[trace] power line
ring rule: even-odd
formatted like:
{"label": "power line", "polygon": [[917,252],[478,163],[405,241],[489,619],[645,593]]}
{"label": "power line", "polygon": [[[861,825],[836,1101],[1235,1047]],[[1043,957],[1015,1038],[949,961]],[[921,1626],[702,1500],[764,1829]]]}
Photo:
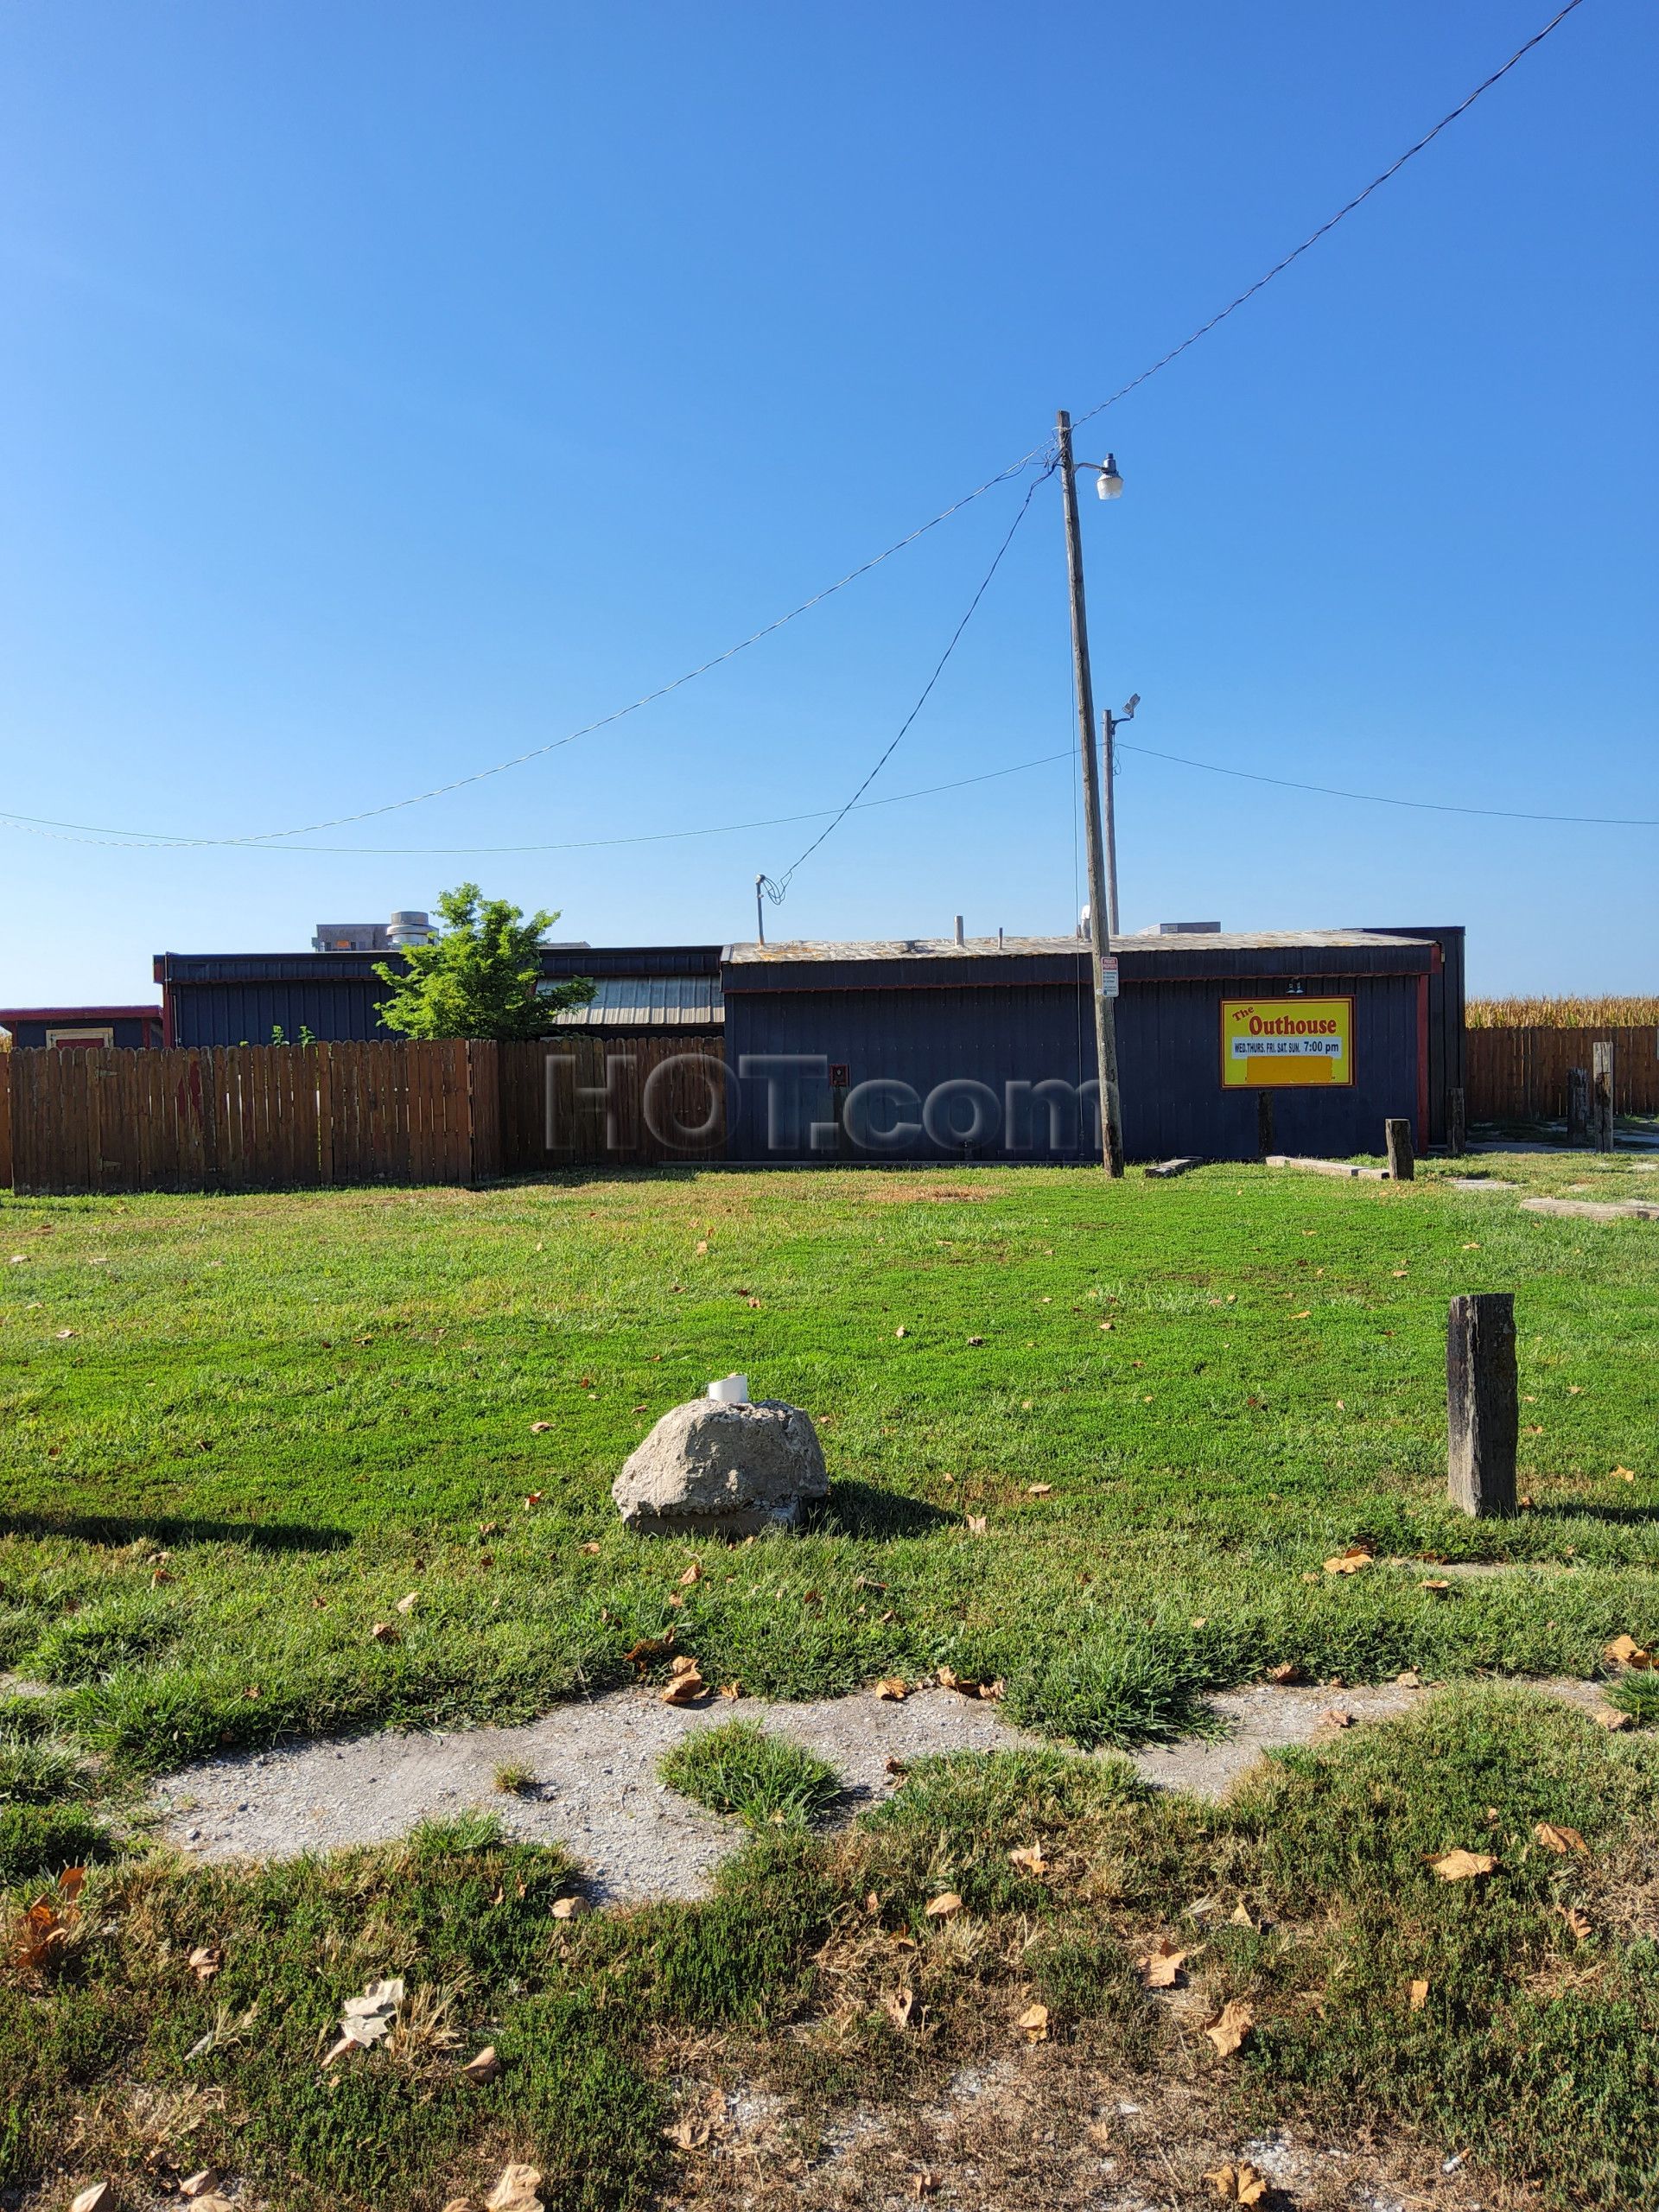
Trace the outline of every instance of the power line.
{"label": "power line", "polygon": [[[499,846],[372,848],[297,845],[249,847],[245,849],[279,856],[289,854],[342,854],[373,856],[511,855],[594,849],[696,839],[826,819],[849,811],[846,806],[685,830],[607,838]],[[1073,757],[1070,748],[1011,766],[876,799],[853,802],[853,810],[872,810],[945,793],[1018,774]],[[27,818],[0,813],[0,823],[9,823],[56,842],[111,844],[112,840],[92,837],[54,837],[53,831],[36,829]],[[116,845],[116,849],[152,849],[156,848]]]}
{"label": "power line", "polygon": [[1079,425],[1122,399],[1172,363],[1253,298],[1375,194],[1506,75],[1581,4],[1581,0],[1568,0],[1557,14],[1457,105],[1338,211],[1229,304],[1193,331],[1176,346],[1096,405],[1075,418]]}
{"label": "power line", "polygon": [[[16,826],[41,830],[69,830],[120,842],[170,849],[214,847],[259,848],[277,840],[312,835],[410,808],[524,766],[618,722],[725,664],[878,568],[982,496],[1037,462],[1052,462],[1052,443],[1045,441],[899,540],[737,643],[623,706],[559,738],[401,799],[303,826],[232,838],[186,836],[170,833],[125,832],[11,814],[0,817]],[[1464,99],[1352,198],[1256,281],[1158,359],[1101,402],[1075,417],[1079,425],[1112,407],[1176,360],[1274,281],[1391,179],[1506,76],[1582,3],[1582,0],[1566,0],[1566,4]]]}
{"label": "power line", "polygon": [[789,867],[778,882],[763,876],[760,885],[774,904],[781,904],[795,873],[830,836],[857,804],[899,745],[925,705],[983,598],[1029,509],[1037,489],[1053,472],[1052,464],[1029,485],[1022,502],[988,569],[972,597],[918,697],[892,740],[841,810]]}
{"label": "power line", "polygon": [[1173,764],[1232,778],[1351,801],[1465,816],[1560,825],[1659,828],[1659,817],[1604,817],[1497,809],[1410,799],[1319,785],[1172,754],[1116,739],[1117,748]]}

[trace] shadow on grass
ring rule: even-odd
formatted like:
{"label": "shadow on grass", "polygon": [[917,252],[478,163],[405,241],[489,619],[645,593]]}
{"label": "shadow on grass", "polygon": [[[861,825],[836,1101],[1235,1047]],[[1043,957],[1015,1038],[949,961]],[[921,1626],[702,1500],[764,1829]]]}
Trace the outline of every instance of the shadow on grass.
{"label": "shadow on grass", "polygon": [[0,1515],[0,1535],[38,1538],[59,1537],[104,1546],[118,1547],[139,1541],[151,1541],[172,1549],[199,1543],[236,1543],[253,1550],[281,1553],[334,1551],[348,1547],[354,1540],[348,1529],[298,1524],[231,1522],[191,1517],[14,1512]]}
{"label": "shadow on grass", "polygon": [[1659,1522],[1659,1507],[1609,1504],[1560,1503],[1529,1508],[1525,1517],[1530,1520],[1561,1522],[1592,1521],[1621,1526],[1639,1526]]}
{"label": "shadow on grass", "polygon": [[855,1479],[833,1482],[829,1502],[814,1514],[810,1524],[817,1532],[879,1541],[927,1535],[960,1523],[960,1516],[921,1501]]}

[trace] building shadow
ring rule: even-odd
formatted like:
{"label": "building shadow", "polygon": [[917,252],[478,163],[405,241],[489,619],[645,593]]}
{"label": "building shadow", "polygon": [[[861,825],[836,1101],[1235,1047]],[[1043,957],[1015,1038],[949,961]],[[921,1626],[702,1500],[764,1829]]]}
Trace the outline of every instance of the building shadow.
{"label": "building shadow", "polygon": [[238,1543],[254,1550],[275,1553],[329,1552],[348,1547],[354,1540],[350,1530],[298,1524],[230,1522],[188,1516],[81,1514],[19,1511],[0,1514],[0,1535],[40,1538],[60,1537],[112,1548],[145,1541],[171,1550],[202,1543]]}

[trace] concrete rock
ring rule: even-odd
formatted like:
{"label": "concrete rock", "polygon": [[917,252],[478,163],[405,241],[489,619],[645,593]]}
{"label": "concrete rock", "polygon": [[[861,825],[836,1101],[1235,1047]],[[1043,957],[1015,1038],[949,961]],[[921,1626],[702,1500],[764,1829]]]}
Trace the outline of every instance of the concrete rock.
{"label": "concrete rock", "polygon": [[778,1401],[736,1405],[701,1400],[674,1408],[662,1417],[626,1463],[613,1486],[613,1497],[626,1524],[643,1533],[741,1536],[797,1524],[804,1504],[828,1496],[829,1484],[823,1457],[810,1418],[802,1410]]}

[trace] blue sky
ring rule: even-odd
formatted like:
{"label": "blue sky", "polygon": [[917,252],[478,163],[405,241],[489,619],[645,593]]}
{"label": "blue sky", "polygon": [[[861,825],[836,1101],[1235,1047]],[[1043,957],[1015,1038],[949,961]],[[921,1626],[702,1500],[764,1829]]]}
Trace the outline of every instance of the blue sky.
{"label": "blue sky", "polygon": [[[96,827],[230,838],[359,813],[546,743],[715,654],[940,510],[1157,358],[1324,219],[1539,27],[1548,2],[1067,5],[549,5],[16,0],[0,16],[1,807]],[[1080,433],[1080,451],[1117,450],[1126,494],[1084,514],[1098,691],[1145,700],[1128,738],[1160,751],[1294,779],[1518,810],[1656,817],[1653,136],[1659,18],[1638,0],[1592,0],[1335,235],[1183,359]],[[820,825],[546,853],[412,851],[633,837],[836,806],[912,707],[1024,494],[996,491],[796,624],[624,722],[447,798],[294,842],[371,851],[118,850],[0,829],[0,1003],[148,997],[152,951],[303,948],[317,919],[383,916],[469,875],[596,943],[749,936],[755,871],[780,874]],[[1466,920],[1476,988],[1616,989],[1659,985],[1659,830],[1478,822],[1275,791],[1129,754],[1118,795],[1125,926],[1204,916],[1236,926]],[[1065,761],[850,818],[798,874],[769,934],[823,937],[1068,929],[1078,903],[1073,772]],[[1061,753],[1073,736],[1059,512],[1046,484],[937,690],[872,798]]]}

